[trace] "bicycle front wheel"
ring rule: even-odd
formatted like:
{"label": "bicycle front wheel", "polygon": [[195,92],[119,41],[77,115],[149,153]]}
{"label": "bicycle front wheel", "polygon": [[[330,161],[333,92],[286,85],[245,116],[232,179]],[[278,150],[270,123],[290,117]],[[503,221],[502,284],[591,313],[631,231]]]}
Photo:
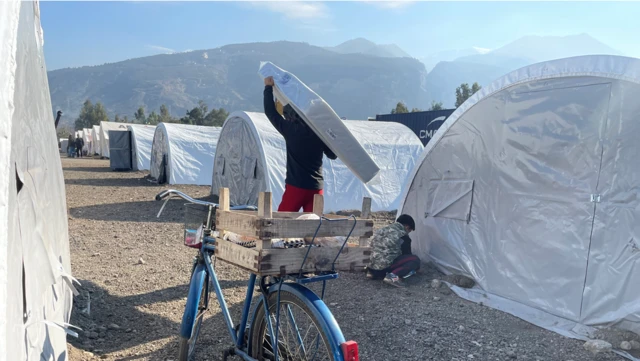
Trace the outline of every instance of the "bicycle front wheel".
{"label": "bicycle front wheel", "polygon": [[[195,346],[198,338],[202,323],[208,304],[208,283],[209,277],[201,272],[199,274],[197,266],[194,270],[192,277],[192,286],[199,286],[201,290],[198,295],[196,300],[190,300],[188,297],[187,304],[197,304],[197,309],[195,313],[195,318],[190,322],[185,323],[185,317],[183,317],[183,327],[187,325],[190,326],[190,335],[188,338],[181,335],[179,341],[179,352],[178,361],[194,361],[196,350]],[[189,311],[189,307],[186,307],[185,314]]]}
{"label": "bicycle front wheel", "polygon": [[[336,340],[329,332],[329,326],[324,318],[314,311],[312,303],[308,300],[304,300],[296,294],[283,289],[280,294],[278,337],[278,361],[296,361],[300,360],[333,361],[340,359],[339,342],[342,340]],[[265,313],[265,306],[260,301],[252,327],[250,352],[252,357],[261,361],[274,360],[274,349]],[[277,292],[272,292],[268,300],[271,323],[274,333],[276,328]]]}

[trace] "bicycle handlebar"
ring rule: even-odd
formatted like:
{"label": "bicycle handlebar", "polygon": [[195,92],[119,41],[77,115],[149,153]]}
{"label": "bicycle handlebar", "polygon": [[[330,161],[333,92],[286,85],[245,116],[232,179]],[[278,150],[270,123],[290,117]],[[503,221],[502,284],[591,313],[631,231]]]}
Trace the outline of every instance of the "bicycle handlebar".
{"label": "bicycle handlebar", "polygon": [[[184,193],[177,190],[171,189],[162,191],[155,196],[156,201],[160,201],[169,197],[175,195],[191,203],[207,206],[219,207],[219,205],[215,203],[208,202],[194,199]],[[230,209],[235,210],[257,210],[257,207],[249,205],[242,205],[230,207]]]}

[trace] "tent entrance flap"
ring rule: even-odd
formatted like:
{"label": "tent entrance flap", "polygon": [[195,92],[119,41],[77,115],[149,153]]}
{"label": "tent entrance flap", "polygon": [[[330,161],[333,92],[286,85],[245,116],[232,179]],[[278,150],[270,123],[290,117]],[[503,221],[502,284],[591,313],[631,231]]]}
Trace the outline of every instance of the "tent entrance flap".
{"label": "tent entrance flap", "polygon": [[472,204],[474,183],[474,180],[430,180],[428,190],[428,198],[429,202],[427,216],[454,219],[464,221],[468,221],[470,217]]}
{"label": "tent entrance flap", "polygon": [[127,171],[132,170],[133,159],[132,158],[131,135],[131,131],[116,131],[110,130],[109,135],[110,161],[110,169],[116,171]]}

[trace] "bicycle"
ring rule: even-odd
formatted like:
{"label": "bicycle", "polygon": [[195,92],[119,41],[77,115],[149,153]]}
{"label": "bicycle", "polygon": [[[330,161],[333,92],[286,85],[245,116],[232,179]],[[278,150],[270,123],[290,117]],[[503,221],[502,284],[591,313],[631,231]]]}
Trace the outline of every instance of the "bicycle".
{"label": "bicycle", "polygon": [[[327,281],[338,278],[338,273],[332,270],[313,275],[304,274],[302,270],[311,247],[307,251],[299,272],[281,277],[268,276],[260,277],[258,284],[260,292],[252,312],[253,295],[258,276],[252,272],[249,277],[240,322],[234,325],[215,271],[215,251],[216,247],[215,226],[212,221],[213,213],[220,205],[194,199],[183,193],[175,190],[166,190],[155,196],[157,201],[166,199],[159,212],[158,218],[171,196],[178,196],[191,204],[201,206],[203,210],[195,221],[186,220],[189,211],[185,208],[185,245],[198,250],[198,254],[194,258],[188,295],[180,330],[179,361],[194,361],[197,341],[204,315],[209,306],[210,286],[212,286],[221,309],[233,345],[224,351],[223,360],[231,356],[238,356],[247,361],[284,361],[305,360],[358,361],[358,347],[355,341],[346,341],[338,324],[323,300]],[[322,282],[322,291],[320,297],[304,285],[314,282]],[[257,210],[255,206],[233,206],[231,210]],[[320,216],[318,230],[323,221],[334,221]],[[351,231],[341,246],[345,247]],[[286,321],[280,326],[281,317]],[[311,333],[312,326],[316,332]]]}

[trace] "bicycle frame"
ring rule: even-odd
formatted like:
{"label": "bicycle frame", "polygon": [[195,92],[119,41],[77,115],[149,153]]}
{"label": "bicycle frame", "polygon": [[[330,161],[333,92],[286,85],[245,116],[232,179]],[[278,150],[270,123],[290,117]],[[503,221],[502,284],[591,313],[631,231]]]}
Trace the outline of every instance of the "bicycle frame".
{"label": "bicycle frame", "polygon": [[[268,301],[269,295],[277,292],[278,304],[280,299],[280,293],[283,288],[290,292],[310,301],[313,305],[311,311],[316,313],[318,317],[325,320],[326,324],[322,326],[326,334],[332,335],[329,339],[331,349],[336,360],[344,360],[342,345],[346,342],[339,326],[328,307],[321,301],[324,297],[326,281],[338,278],[338,274],[333,270],[320,275],[309,277],[303,276],[302,271],[310,250],[308,250],[301,264],[300,271],[297,275],[278,278],[276,283],[264,288],[261,282],[261,289],[262,293],[250,321],[249,317],[257,276],[251,272],[248,282],[239,325],[235,328],[218,279],[212,259],[215,248],[216,239],[210,236],[211,228],[211,213],[218,205],[213,203],[196,200],[179,191],[168,190],[156,195],[156,201],[168,197],[158,214],[158,218],[167,202],[172,195],[176,195],[192,203],[208,206],[209,210],[205,232],[199,252],[194,261],[186,306],[179,335],[190,340],[195,321],[198,317],[200,298],[204,287],[207,294],[204,310],[208,309],[208,303],[209,285],[213,286],[221,311],[234,346],[225,352],[225,360],[228,355],[236,355],[247,361],[258,361],[248,355],[249,344],[244,340],[247,327],[256,323],[256,313],[259,307],[263,307],[266,315],[270,315]],[[278,306],[276,319],[275,334],[270,317],[266,317],[268,329],[273,345],[278,345],[278,333],[280,308]],[[318,296],[303,285],[312,282],[323,282],[322,297]],[[314,241],[323,221],[334,221],[321,217],[319,224],[314,236]],[[252,206],[235,206],[231,209],[258,209]],[[274,359],[278,360],[278,347],[274,347]],[[342,246],[343,248],[356,225],[354,221],[354,225]],[[285,283],[285,279],[294,281]]]}

